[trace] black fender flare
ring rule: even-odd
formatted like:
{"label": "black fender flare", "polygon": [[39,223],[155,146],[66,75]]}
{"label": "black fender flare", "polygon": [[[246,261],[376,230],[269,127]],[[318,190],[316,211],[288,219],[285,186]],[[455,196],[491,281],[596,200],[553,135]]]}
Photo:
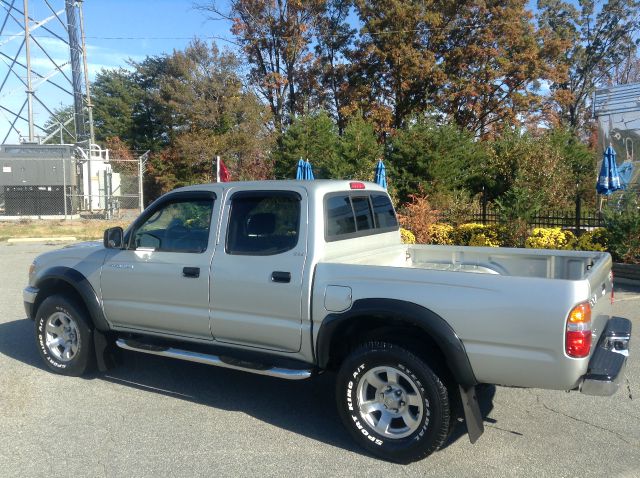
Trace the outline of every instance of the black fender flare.
{"label": "black fender flare", "polygon": [[338,330],[349,322],[354,321],[366,320],[373,317],[387,319],[418,327],[432,337],[444,355],[447,365],[458,384],[466,389],[474,386],[478,383],[474,374],[463,343],[449,324],[441,317],[429,309],[414,303],[393,299],[370,298],[356,300],[347,312],[328,314],[323,321],[318,332],[316,353],[318,365],[322,368],[326,368],[330,358],[332,341],[341,339],[335,336]]}
{"label": "black fender flare", "polygon": [[62,281],[75,290],[82,299],[90,315],[91,320],[96,330],[103,332],[109,332],[110,328],[105,316],[98,296],[90,283],[84,275],[73,268],[61,266],[54,266],[44,271],[38,278],[35,287],[41,289],[42,284],[50,280]]}

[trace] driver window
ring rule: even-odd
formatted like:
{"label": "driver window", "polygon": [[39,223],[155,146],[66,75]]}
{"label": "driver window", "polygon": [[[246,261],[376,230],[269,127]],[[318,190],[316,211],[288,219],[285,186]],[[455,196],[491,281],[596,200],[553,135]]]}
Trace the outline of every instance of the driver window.
{"label": "driver window", "polygon": [[193,200],[177,200],[166,204],[149,217],[133,234],[133,249],[141,248],[164,252],[203,253],[207,248],[212,213],[213,201],[209,199],[195,199]]}

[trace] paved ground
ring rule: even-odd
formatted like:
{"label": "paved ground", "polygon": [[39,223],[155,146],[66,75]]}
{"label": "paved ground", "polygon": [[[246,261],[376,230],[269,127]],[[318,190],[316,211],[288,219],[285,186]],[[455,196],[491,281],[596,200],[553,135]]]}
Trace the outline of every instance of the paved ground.
{"label": "paved ground", "polygon": [[634,320],[634,337],[626,387],[612,398],[589,397],[574,393],[488,387],[482,390],[482,404],[486,418],[486,431],[477,444],[471,445],[460,427],[445,448],[423,461],[404,467],[376,460],[355,447],[341,425],[334,408],[332,377],[327,375],[305,382],[296,383],[128,352],[123,365],[112,372],[82,379],[57,376],[45,371],[35,348],[32,322],[24,318],[21,294],[32,258],[38,253],[56,246],[39,245],[11,245],[0,243],[0,477],[137,476],[369,476],[562,477],[640,477],[640,289],[618,287],[616,312]]}

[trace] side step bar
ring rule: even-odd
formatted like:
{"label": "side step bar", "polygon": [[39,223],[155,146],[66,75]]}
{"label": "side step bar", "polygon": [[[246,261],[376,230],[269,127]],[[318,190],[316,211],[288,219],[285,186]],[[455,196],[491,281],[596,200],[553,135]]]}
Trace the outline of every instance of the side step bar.
{"label": "side step bar", "polygon": [[245,361],[229,357],[207,354],[191,351],[142,343],[133,340],[117,339],[115,344],[122,349],[129,350],[194,362],[231,369],[244,371],[256,374],[269,376],[291,380],[300,380],[309,378],[312,374],[312,370],[308,369],[290,369],[275,367],[257,363]]}

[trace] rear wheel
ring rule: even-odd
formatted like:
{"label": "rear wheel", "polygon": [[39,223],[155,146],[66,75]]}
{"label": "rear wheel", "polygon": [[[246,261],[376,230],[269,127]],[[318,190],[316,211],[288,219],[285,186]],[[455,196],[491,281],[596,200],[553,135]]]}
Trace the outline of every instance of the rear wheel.
{"label": "rear wheel", "polygon": [[422,459],[438,449],[447,438],[450,420],[449,400],[446,386],[425,362],[409,351],[399,346],[382,342],[372,342],[359,347],[344,361],[338,374],[337,385],[337,403],[339,412],[345,426],[358,443],[373,454],[387,460],[404,463]]}
{"label": "rear wheel", "polygon": [[53,295],[44,300],[38,309],[35,322],[37,346],[41,356],[50,370],[63,375],[79,376],[85,373],[93,364],[93,334],[82,308],[73,301],[60,295]]}

